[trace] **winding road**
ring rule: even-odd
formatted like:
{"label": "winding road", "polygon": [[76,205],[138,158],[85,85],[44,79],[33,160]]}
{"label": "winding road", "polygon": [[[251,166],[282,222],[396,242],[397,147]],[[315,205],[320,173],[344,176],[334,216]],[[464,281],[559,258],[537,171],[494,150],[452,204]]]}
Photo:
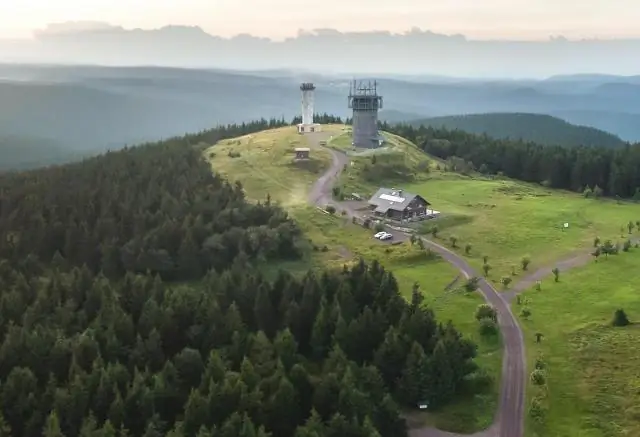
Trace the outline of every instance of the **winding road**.
{"label": "winding road", "polygon": [[[445,247],[423,237],[424,243],[456,268],[467,278],[480,276],[479,291],[487,302],[495,307],[498,315],[498,321],[503,337],[504,348],[499,406],[492,426],[486,430],[473,434],[474,437],[523,437],[526,367],[522,332],[510,308],[509,301],[475,271],[462,257]],[[331,204],[345,210],[351,216],[361,215],[348,205],[337,202],[332,199],[332,186],[345,167],[350,164],[349,157],[345,153],[320,145],[328,139],[328,134],[316,133],[307,135],[311,147],[328,150],[332,157],[332,165],[314,184],[309,195],[309,203],[322,207]],[[460,435],[427,427],[410,430],[409,437],[455,437]],[[541,271],[534,273],[535,279],[524,278],[522,283],[532,283],[540,279]]]}

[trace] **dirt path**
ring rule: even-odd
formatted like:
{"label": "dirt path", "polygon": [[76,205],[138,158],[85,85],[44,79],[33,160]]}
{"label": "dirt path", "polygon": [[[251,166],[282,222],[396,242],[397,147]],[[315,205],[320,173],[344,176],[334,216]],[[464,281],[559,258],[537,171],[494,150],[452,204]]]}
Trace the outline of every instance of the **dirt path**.
{"label": "dirt path", "polygon": [[[553,264],[543,267],[524,277],[520,280],[508,291],[501,293],[508,302],[512,301],[514,297],[533,287],[537,281],[540,281],[553,274],[552,269],[556,267],[562,272],[587,265],[590,262],[594,262],[591,253],[593,249],[573,254]],[[640,243],[640,238],[634,238],[630,240],[632,244]]]}
{"label": "dirt path", "polygon": [[[523,431],[526,366],[522,333],[507,301],[492,285],[482,278],[478,284],[479,289],[485,300],[496,308],[503,338],[504,348],[500,397],[494,424],[488,429],[472,435],[476,437],[522,437]],[[310,203],[320,206],[340,203],[332,200],[332,186],[344,168],[350,161],[346,154],[330,148],[324,148],[332,154],[332,165],[314,184],[310,192],[309,199]],[[423,237],[424,243],[455,267],[467,278],[480,276],[474,270],[464,259],[447,248]],[[411,437],[455,437],[459,435],[442,431],[434,428],[427,427],[408,431]],[[307,135],[311,147],[320,147],[320,141],[324,141],[330,136],[318,133]],[[361,215],[345,203],[341,207],[351,216]]]}

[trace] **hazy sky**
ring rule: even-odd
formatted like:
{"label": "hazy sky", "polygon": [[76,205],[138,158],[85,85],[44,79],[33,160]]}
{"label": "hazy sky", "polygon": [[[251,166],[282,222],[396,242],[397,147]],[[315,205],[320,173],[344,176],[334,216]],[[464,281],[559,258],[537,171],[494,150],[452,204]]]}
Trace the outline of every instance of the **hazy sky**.
{"label": "hazy sky", "polygon": [[169,24],[198,25],[209,33],[226,36],[242,33],[278,38],[295,35],[298,29],[333,28],[346,31],[385,30],[402,32],[414,27],[445,33],[459,33],[478,38],[501,38],[538,39],[560,34],[572,38],[640,36],[640,0],[342,0],[302,1],[298,0],[0,0],[0,37],[29,37],[33,29],[42,28],[48,23],[67,21],[105,21],[127,27],[154,28]]}

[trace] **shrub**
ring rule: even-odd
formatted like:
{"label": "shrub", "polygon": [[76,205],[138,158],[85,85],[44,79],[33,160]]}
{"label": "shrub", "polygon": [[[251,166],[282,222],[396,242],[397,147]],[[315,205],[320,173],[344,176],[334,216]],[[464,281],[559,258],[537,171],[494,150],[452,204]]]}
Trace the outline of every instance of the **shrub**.
{"label": "shrub", "polygon": [[525,307],[521,309],[521,315],[525,320],[529,318],[531,316],[531,312],[529,308]]}
{"label": "shrub", "polygon": [[468,242],[465,246],[465,254],[469,255],[471,251],[472,247],[473,246],[469,243]]}
{"label": "shrub", "polygon": [[484,303],[486,304],[479,304],[476,310],[475,316],[477,320],[481,320],[487,318],[497,322],[497,313],[495,309],[492,305]]}
{"label": "shrub", "polygon": [[384,231],[385,228],[383,224],[382,223],[378,223],[374,226],[374,230],[377,232],[381,232]]}
{"label": "shrub", "polygon": [[335,214],[336,210],[336,208],[332,205],[327,205],[325,208],[326,211],[331,214]]}
{"label": "shrub", "polygon": [[536,368],[531,373],[530,378],[531,382],[535,385],[540,386],[544,385],[546,382],[546,375],[544,370]]}
{"label": "shrub", "polygon": [[484,318],[479,320],[479,331],[481,335],[486,336],[492,336],[497,335],[498,331],[498,327],[496,321],[489,318]]}
{"label": "shrub", "polygon": [[628,252],[630,249],[632,244],[630,240],[626,240],[623,245],[623,250],[624,252]]}
{"label": "shrub", "polygon": [[501,282],[504,287],[504,288],[508,288],[508,287],[512,281],[512,278],[508,276],[504,276],[501,278]]}
{"label": "shrub", "polygon": [[464,288],[467,292],[471,292],[475,291],[478,287],[479,278],[475,277],[470,277],[466,282],[464,286]]}
{"label": "shrub", "polygon": [[630,324],[630,322],[624,310],[622,309],[617,309],[614,314],[613,323],[612,321],[613,326],[616,326],[621,327],[626,326]]}
{"label": "shrub", "polygon": [[490,271],[492,267],[488,264],[486,263],[482,266],[485,277],[488,276],[489,272]]}
{"label": "shrub", "polygon": [[555,282],[559,282],[559,278],[560,270],[556,267],[552,269],[552,272],[554,276],[554,280]]}
{"label": "shrub", "polygon": [[449,242],[450,241],[452,247],[455,248],[457,247],[456,244],[458,240],[457,236],[453,235],[452,234],[449,238]]}
{"label": "shrub", "polygon": [[521,260],[521,262],[522,270],[524,271],[528,270],[528,267],[531,261],[529,257],[528,256],[524,256]]}

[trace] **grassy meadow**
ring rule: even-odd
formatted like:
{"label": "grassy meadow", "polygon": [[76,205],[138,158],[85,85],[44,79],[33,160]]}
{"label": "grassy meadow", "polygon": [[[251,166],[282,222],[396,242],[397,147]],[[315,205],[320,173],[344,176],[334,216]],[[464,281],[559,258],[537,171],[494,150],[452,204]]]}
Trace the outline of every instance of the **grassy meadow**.
{"label": "grassy meadow", "polygon": [[[583,267],[561,274],[559,282],[555,283],[552,277],[542,282],[541,291],[530,290],[524,293],[520,304],[513,302],[514,313],[519,314],[525,305],[532,313],[527,319],[519,316],[526,343],[529,372],[534,366],[534,359],[542,353],[547,369],[546,391],[530,383],[527,391],[529,402],[534,395],[540,398],[546,410],[540,422],[527,417],[527,437],[618,437],[640,435],[640,374],[637,363],[640,359],[640,296],[636,285],[640,279],[640,249],[632,248],[630,252],[604,258]],[[623,308],[633,324],[625,327],[614,327],[611,323],[615,310]],[[536,333],[544,334],[541,343],[536,343]]]}
{"label": "grassy meadow", "polygon": [[[376,259],[396,276],[401,290],[406,296],[410,295],[413,284],[418,281],[425,296],[425,302],[435,310],[439,321],[452,320],[458,329],[478,344],[478,364],[489,374],[496,378],[496,383],[490,392],[466,397],[435,414],[419,414],[417,420],[448,430],[470,432],[485,428],[491,423],[495,411],[501,362],[501,346],[498,338],[488,340],[480,337],[474,315],[476,307],[484,301],[479,295],[462,292],[456,287],[463,283],[462,277],[450,291],[445,290],[458,276],[457,270],[441,259],[411,245],[409,241],[393,245],[381,242],[372,238],[372,231],[354,224],[339,212],[333,216],[307,204],[307,195],[312,184],[330,164],[330,154],[308,142],[306,137],[298,135],[294,127],[287,127],[220,142],[203,152],[214,170],[234,181],[241,181],[249,199],[262,200],[269,194],[273,200],[281,203],[298,222],[310,242],[310,256],[303,261],[265,266],[265,273],[272,274],[280,268],[295,272],[303,272],[310,268],[334,267],[339,268],[362,257],[368,260]],[[344,134],[343,125],[323,126],[329,145],[336,148],[347,139],[350,147],[350,137]],[[311,146],[311,161],[304,163],[293,163],[294,148]],[[410,145],[406,140],[389,135],[389,149],[398,154]],[[413,146],[406,162],[413,166],[430,160]]]}
{"label": "grassy meadow", "polygon": [[[431,179],[404,186],[406,190],[420,194],[433,204],[433,208],[442,212],[442,217],[433,222],[439,228],[438,239],[450,245],[450,236],[457,236],[458,253],[465,253],[464,247],[467,243],[471,245],[470,261],[482,275],[483,256],[489,256],[488,264],[492,267],[488,276],[496,285],[503,276],[511,276],[514,284],[523,274],[521,261],[524,256],[531,260],[528,271],[554,267],[554,263],[574,253],[589,250],[595,237],[623,242],[627,238],[636,236],[637,228],[630,237],[626,225],[640,219],[640,205],[609,200],[587,199],[578,194],[547,189],[537,185],[508,180],[496,180],[480,177],[469,177],[451,173],[435,174]],[[427,231],[433,224],[427,223],[423,226]]]}
{"label": "grassy meadow", "polygon": [[[577,193],[548,189],[537,184],[530,184],[503,178],[486,177],[478,174],[468,175],[446,171],[446,163],[427,156],[411,143],[401,138],[386,134],[390,145],[375,151],[349,152],[353,163],[342,176],[339,183],[344,193],[357,192],[366,198],[375,192],[379,186],[392,186],[421,195],[432,204],[432,208],[443,213],[438,219],[424,222],[418,229],[428,235],[430,228],[436,225],[439,231],[435,240],[450,246],[450,238],[455,236],[458,253],[465,255],[481,275],[485,255],[491,268],[488,278],[501,289],[501,277],[512,277],[512,285],[524,274],[521,262],[524,257],[530,260],[527,270],[532,271],[542,268],[552,269],[555,262],[575,253],[589,250],[595,237],[622,242],[628,237],[627,223],[640,220],[640,204],[605,199],[588,199]],[[346,134],[334,138],[329,145],[340,149]],[[407,172],[397,171],[399,159]],[[635,227],[631,236],[635,238],[639,231]],[[468,254],[464,248],[467,244],[471,246]]]}

